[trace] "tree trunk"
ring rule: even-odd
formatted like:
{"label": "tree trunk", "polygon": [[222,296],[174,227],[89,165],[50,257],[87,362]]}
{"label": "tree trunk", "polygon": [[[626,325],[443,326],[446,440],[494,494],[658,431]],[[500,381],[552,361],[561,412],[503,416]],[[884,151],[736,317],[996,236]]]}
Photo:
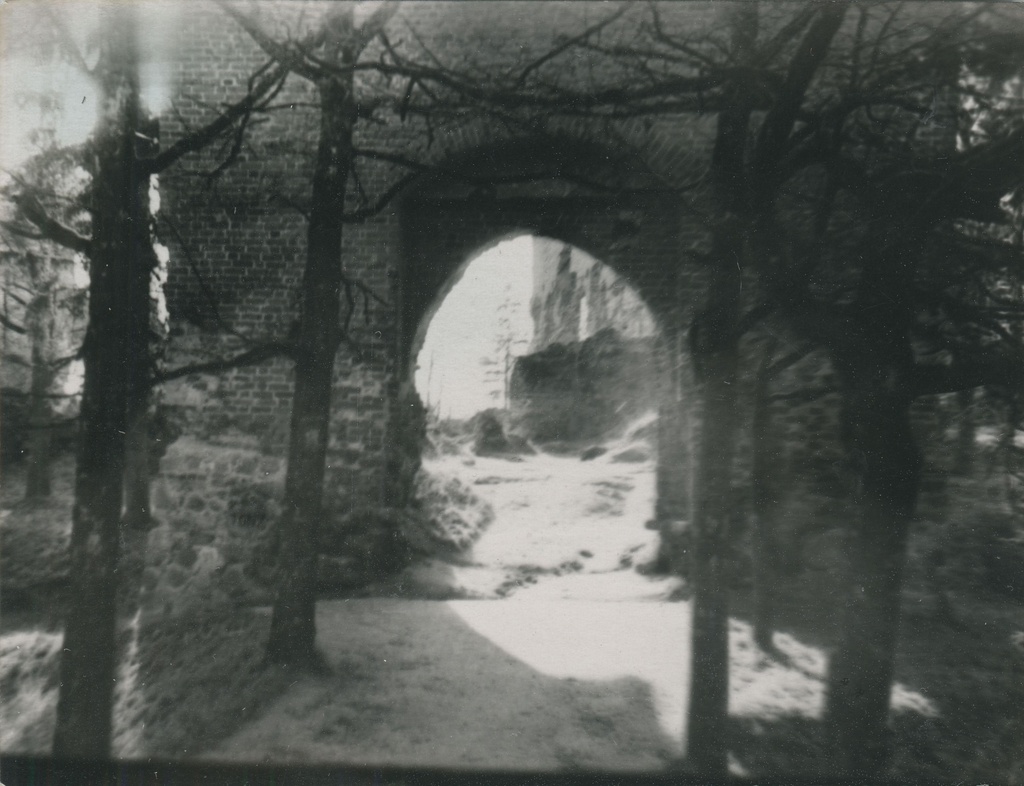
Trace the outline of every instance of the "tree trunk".
{"label": "tree trunk", "polygon": [[691,519],[691,483],[681,480],[692,476],[692,446],[690,413],[685,404],[687,397],[686,382],[679,359],[685,350],[684,331],[677,329],[670,330],[666,329],[658,342],[656,352],[658,371],[663,381],[660,393],[657,426],[656,506],[655,514],[660,536],[656,566],[658,571],[680,576],[690,583],[689,526]]}
{"label": "tree trunk", "polygon": [[[735,510],[731,479],[736,437],[738,348],[736,332],[741,274],[733,265],[723,265],[714,271],[715,278],[709,293],[709,306],[694,324],[691,343],[701,396],[702,424],[694,478],[692,527],[694,543],[691,571],[694,586],[691,673],[687,757],[698,773],[722,773],[726,772],[728,684],[728,580],[727,559],[730,524]],[[732,233],[721,232],[717,245],[738,245],[742,242]],[[725,252],[721,259],[737,257]]]}
{"label": "tree trunk", "polygon": [[[738,325],[749,211],[745,158],[751,115],[749,100],[737,84],[732,105],[719,113],[710,171],[715,222],[712,228],[710,256],[710,280],[705,305],[690,327],[689,343],[702,406],[699,445],[695,458],[692,518],[693,548],[691,574],[694,585],[687,756],[695,771],[721,776],[727,772],[727,722],[729,674],[728,630],[729,533],[736,506],[732,489],[732,472],[737,430]],[[725,12],[736,57],[741,60],[753,53],[759,23],[756,3],[732,6]]]}
{"label": "tree trunk", "polygon": [[26,483],[26,499],[39,499],[49,497],[51,490],[51,459],[52,425],[51,410],[48,397],[53,376],[49,367],[48,336],[50,295],[42,294],[32,299],[26,320],[31,338],[31,375],[28,450],[28,463]]}
{"label": "tree trunk", "polygon": [[271,631],[267,651],[267,660],[302,667],[317,667],[321,664],[316,650],[315,608],[319,523],[322,514],[323,492],[335,356],[340,342],[340,293],[342,282],[342,220],[347,180],[351,165],[354,119],[351,77],[324,77],[317,83],[321,105],[321,126],[314,177],[298,342],[285,493],[285,511],[281,523],[280,581],[273,609]]}
{"label": "tree trunk", "polygon": [[778,556],[776,516],[777,504],[774,479],[777,457],[777,449],[771,429],[768,395],[768,389],[776,341],[770,339],[755,380],[752,426],[752,466],[751,475],[754,540],[754,640],[765,653],[773,652],[775,596],[778,577],[776,568]]}
{"label": "tree trunk", "polygon": [[150,486],[151,482],[150,459],[149,416],[144,410],[133,418],[126,436],[125,456],[124,499],[124,511],[123,518],[125,526],[135,529],[148,529],[151,522],[150,499]]}
{"label": "tree trunk", "polygon": [[[149,312],[148,290],[154,258],[149,236],[148,192],[140,183],[135,164],[136,131],[141,128],[134,18],[127,8],[108,16],[97,73],[103,95],[100,121],[87,158],[94,163],[89,204],[92,217],[92,241],[90,255],[89,325],[82,352],[85,366],[71,539],[70,599],[60,666],[60,686],[53,751],[59,757],[105,758],[110,755],[112,692],[116,661],[115,633],[125,442],[134,391],[144,386],[135,379],[149,371],[138,359],[146,356],[147,348],[136,346],[140,336],[147,336]],[[141,303],[132,299],[140,289],[148,294]]]}
{"label": "tree trunk", "polygon": [[953,474],[962,477],[967,477],[972,473],[976,446],[976,428],[973,408],[975,391],[971,389],[960,391],[956,394],[956,401],[959,418],[957,426],[957,435],[954,458]]}
{"label": "tree trunk", "polygon": [[882,330],[884,343],[833,354],[842,389],[844,443],[860,487],[856,493],[857,517],[848,545],[850,564],[842,640],[832,660],[828,681],[826,723],[849,772],[870,775],[882,772],[889,762],[890,744],[887,726],[899,623],[902,580],[908,529],[917,496],[921,461],[911,428],[910,407],[912,399],[906,377],[911,358],[893,357],[893,350],[900,351],[898,336]]}

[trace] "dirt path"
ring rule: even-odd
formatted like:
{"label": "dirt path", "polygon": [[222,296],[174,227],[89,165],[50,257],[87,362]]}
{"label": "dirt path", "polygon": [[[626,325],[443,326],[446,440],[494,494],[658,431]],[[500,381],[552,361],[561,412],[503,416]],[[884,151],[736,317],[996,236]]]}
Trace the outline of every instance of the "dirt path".
{"label": "dirt path", "polygon": [[256,721],[203,757],[210,760],[300,762],[552,770],[564,769],[659,770],[680,748],[689,604],[498,601],[427,601],[364,599],[321,603],[318,608],[319,643],[334,673],[298,681]]}
{"label": "dirt path", "polygon": [[[435,471],[456,473],[495,509],[495,519],[468,556],[468,564],[426,563],[407,573],[387,591],[398,597],[329,601],[318,604],[319,643],[333,674],[299,680],[257,719],[203,758],[213,759],[540,770],[578,769],[655,771],[682,754],[689,675],[690,603],[668,601],[679,582],[641,574],[635,568],[654,558],[657,536],[644,526],[652,511],[653,463],[617,463],[611,450],[592,461],[542,455],[522,462],[452,456],[434,465]],[[754,644],[749,623],[730,621],[730,715],[763,723],[821,718],[826,654],[781,632],[774,637],[782,659],[767,658]],[[895,709],[932,717],[936,711],[924,697],[897,684],[892,692]],[[416,595],[470,597],[474,600],[421,600]],[[734,774],[744,774],[741,763],[733,762]]]}
{"label": "dirt path", "polygon": [[435,459],[424,466],[441,477],[457,476],[494,509],[495,518],[460,565],[433,559],[419,563],[382,590],[380,594],[419,597],[503,598],[512,596],[545,599],[666,601],[680,585],[677,579],[642,576],[635,568],[655,560],[658,534],[645,526],[653,516],[655,489],[654,460],[624,462],[615,460],[618,451],[631,444],[626,440],[591,461],[582,461],[577,456],[536,455],[522,461],[462,455]]}
{"label": "dirt path", "polygon": [[[682,752],[689,657],[689,603],[668,601],[676,584],[635,571],[653,554],[654,534],[645,528],[653,482],[650,463],[615,462],[613,450],[591,462],[550,456],[519,464],[497,459],[453,458],[463,477],[499,514],[466,563],[421,569],[446,600],[415,599],[416,582],[402,585],[409,595],[319,603],[319,644],[333,670],[327,676],[298,679],[281,694],[290,677],[258,669],[268,618],[243,617],[155,627],[141,641],[139,681],[127,698],[118,726],[139,746],[117,747],[125,755],[160,759],[186,757],[219,739],[205,759],[550,770],[581,769],[654,771]],[[949,772],[969,771],[971,783],[1012,779],[1019,767],[1018,667],[1007,661],[1006,638],[1020,628],[1018,604],[973,600],[977,624],[957,630],[936,627],[927,617],[909,616],[892,701],[900,757],[895,769],[901,779],[934,780]],[[773,639],[781,658],[766,658],[753,643],[751,627],[743,618],[730,620],[730,712],[737,737],[730,756],[732,773],[829,772],[832,762],[819,737],[828,656],[812,626],[784,627]],[[0,745],[7,754],[45,755],[49,750],[58,682],[59,618],[34,608],[19,615],[4,614],[0,652]],[[73,465],[65,461],[52,506],[28,510],[14,504],[22,487],[6,478],[0,522],[6,578],[33,565],[50,567],[66,539]],[[448,600],[458,593],[487,600]]]}
{"label": "dirt path", "polygon": [[[495,518],[463,563],[424,562],[405,574],[388,591],[405,597],[321,602],[318,607],[319,644],[334,674],[299,681],[256,721],[206,756],[213,759],[251,760],[255,751],[263,760],[542,770],[573,768],[651,771],[680,755],[688,668],[689,604],[665,602],[678,582],[639,575],[634,566],[653,558],[657,536],[643,525],[651,515],[654,486],[652,461],[614,462],[610,452],[593,460],[539,454],[520,462],[462,455],[432,462],[431,471],[459,477],[494,508]],[[430,601],[408,599],[421,595],[487,598],[478,600]]]}

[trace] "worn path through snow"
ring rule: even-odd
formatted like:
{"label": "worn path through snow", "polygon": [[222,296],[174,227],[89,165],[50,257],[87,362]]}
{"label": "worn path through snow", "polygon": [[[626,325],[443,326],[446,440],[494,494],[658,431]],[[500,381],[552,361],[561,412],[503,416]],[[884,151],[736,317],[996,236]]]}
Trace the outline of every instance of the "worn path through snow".
{"label": "worn path through snow", "polygon": [[452,768],[658,770],[679,753],[689,604],[499,601],[418,601],[399,599],[356,599],[320,603],[318,610],[319,643],[334,673],[300,680],[256,720],[203,758],[239,761],[312,762]]}
{"label": "worn path through snow", "polygon": [[[634,566],[652,558],[657,536],[644,526],[653,508],[653,461],[613,462],[610,452],[593,460],[540,455],[517,461],[459,455],[431,463],[432,472],[456,474],[495,509],[495,519],[474,547],[465,564],[422,564],[402,578],[398,597],[326,601],[318,604],[318,644],[334,671],[330,676],[303,678],[253,722],[205,757],[223,759],[546,770],[572,768],[655,771],[680,754],[688,673],[689,603],[666,602],[677,582],[642,576]],[[440,593],[478,599],[433,601],[413,598],[440,589]]]}

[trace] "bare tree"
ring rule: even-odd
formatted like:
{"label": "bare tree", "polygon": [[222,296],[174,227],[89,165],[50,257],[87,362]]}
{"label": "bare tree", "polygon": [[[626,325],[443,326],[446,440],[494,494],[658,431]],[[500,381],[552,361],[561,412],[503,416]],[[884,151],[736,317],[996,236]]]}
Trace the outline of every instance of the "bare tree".
{"label": "bare tree", "polygon": [[81,406],[71,548],[70,603],[65,630],[54,751],[59,756],[106,757],[110,748],[112,691],[117,649],[115,640],[125,466],[125,435],[145,410],[148,394],[156,378],[151,348],[150,301],[151,274],[156,266],[149,201],[150,176],[235,129],[284,78],[284,71],[274,71],[255,81],[243,98],[225,108],[212,122],[158,153],[153,125],[140,104],[136,8],[124,7],[104,15],[95,64],[90,66],[58,16],[50,27],[65,55],[98,85],[103,110],[82,162],[91,178],[82,204],[91,218],[89,235],[64,223],[47,210],[36,184],[24,182],[12,199],[39,236],[87,256],[90,272],[88,327],[80,354],[86,367]]}
{"label": "bare tree", "polygon": [[[386,29],[399,4],[386,1],[360,21],[351,6],[330,6],[305,34],[276,37],[258,14],[228,3],[220,4],[276,64],[310,83],[316,91],[319,133],[310,195],[303,208],[308,224],[301,308],[295,336],[295,375],[285,493],[285,512],[280,525],[280,575],[267,654],[272,661],[317,668],[315,613],[318,527],[322,514],[324,477],[335,357],[343,341],[352,341],[348,329],[357,297],[389,307],[384,298],[344,272],[342,249],[343,225],[368,220],[420,177],[434,175],[479,185],[500,181],[449,165],[430,149],[437,127],[481,116],[519,131],[531,128],[531,117],[516,115],[520,91],[530,89],[527,76],[568,49],[560,43],[515,69],[476,70],[464,63],[446,63],[412,31],[419,45],[411,51],[389,40]],[[411,140],[383,141],[371,147],[359,129],[386,119],[417,120]],[[378,194],[366,191],[359,167],[367,163],[387,167],[393,176]],[[618,10],[590,29],[598,29],[622,14]]]}
{"label": "bare tree", "polygon": [[[812,114],[814,143],[794,145],[790,157],[813,161],[821,178],[813,184],[813,222],[787,220],[784,210],[763,212],[758,222],[761,279],[787,319],[801,333],[825,349],[837,374],[842,402],[843,441],[856,489],[857,514],[848,541],[851,580],[844,609],[843,639],[830,666],[826,715],[830,729],[850,771],[877,772],[884,768],[890,751],[886,726],[900,613],[902,574],[908,528],[918,494],[921,462],[910,419],[910,404],[921,395],[967,389],[980,384],[1018,384],[1024,374],[1020,345],[1000,327],[990,296],[987,308],[969,308],[948,289],[952,270],[974,275],[994,266],[1005,280],[1016,275],[1005,261],[1008,249],[972,238],[956,227],[973,218],[997,215],[1000,200],[1020,186],[1024,136],[1009,128],[996,139],[955,153],[950,136],[944,149],[915,125],[960,97],[956,69],[949,69],[950,49],[963,57],[974,35],[995,34],[954,15],[909,40],[917,59],[902,52],[878,55],[873,77],[857,74],[839,92],[847,102],[839,120],[823,107]],[[886,89],[864,90],[879,74],[881,61],[890,71]],[[872,23],[869,10],[859,12],[858,31]],[[900,24],[893,10],[886,11],[888,25]],[[854,38],[854,62],[865,55]],[[947,106],[945,120],[949,124],[956,113]]]}
{"label": "bare tree", "polygon": [[[564,85],[545,96],[573,114],[622,119],[690,111],[715,112],[717,125],[703,203],[710,229],[707,302],[691,327],[691,352],[703,389],[703,431],[695,478],[696,586],[689,756],[701,770],[723,771],[725,763],[726,656],[725,591],[721,578],[731,466],[738,336],[773,311],[828,355],[838,375],[843,403],[843,440],[857,488],[857,519],[851,523],[852,578],[843,643],[830,670],[828,718],[848,768],[876,772],[886,763],[886,726],[907,526],[917,497],[920,462],[909,419],[909,404],[918,396],[987,384],[1020,385],[1020,350],[1006,323],[1020,318],[1019,304],[1006,297],[1005,281],[1013,279],[1012,249],[986,232],[968,233],[965,221],[1000,222],[1003,202],[1020,191],[1024,138],[1011,108],[994,112],[992,85],[1019,75],[1020,20],[1009,13],[997,24],[983,25],[981,8],[908,12],[899,6],[857,7],[835,3],[771,8],[757,4],[727,7],[720,32],[674,24],[661,5],[651,4],[640,34],[577,44],[613,59],[633,77],[582,93]],[[956,152],[952,125],[961,110],[976,121],[981,111],[996,114],[991,133]],[[743,313],[739,292],[744,270],[756,275],[764,301]],[[951,271],[982,285],[983,297],[963,300],[949,288]],[[928,340],[932,354],[918,357],[918,344]]]}
{"label": "bare tree", "polygon": [[[741,297],[743,267],[750,268],[750,250],[755,241],[751,201],[771,199],[762,178],[751,177],[771,171],[782,153],[783,142],[797,124],[797,110],[842,21],[847,6],[838,3],[818,8],[788,34],[797,40],[798,53],[790,59],[774,98],[761,118],[753,146],[748,145],[758,101],[747,80],[734,78],[724,83],[709,171],[712,224],[708,262],[710,281],[706,302],[690,328],[690,348],[702,389],[702,431],[694,484],[695,500],[692,523],[696,540],[692,567],[695,589],[688,756],[699,771],[722,772],[726,771],[728,663],[726,559],[730,524],[735,512],[731,483],[738,415],[736,394],[739,368],[738,340],[744,331]],[[764,55],[756,4],[729,9],[730,48],[725,57],[742,69],[752,69]]]}
{"label": "bare tree", "polygon": [[272,661],[307,667],[320,664],[315,645],[315,610],[318,531],[322,515],[323,491],[335,358],[344,336],[341,307],[343,289],[350,295],[359,285],[342,272],[342,238],[348,188],[354,173],[356,121],[367,112],[357,95],[354,74],[357,61],[394,12],[394,4],[385,3],[360,25],[356,24],[353,6],[332,5],[305,42],[276,41],[255,18],[229,5],[223,6],[279,66],[313,83],[319,103],[319,135],[308,211],[307,253],[303,276],[301,310],[294,341],[295,375],[285,492],[285,512],[281,527],[280,579],[274,606],[267,656]]}

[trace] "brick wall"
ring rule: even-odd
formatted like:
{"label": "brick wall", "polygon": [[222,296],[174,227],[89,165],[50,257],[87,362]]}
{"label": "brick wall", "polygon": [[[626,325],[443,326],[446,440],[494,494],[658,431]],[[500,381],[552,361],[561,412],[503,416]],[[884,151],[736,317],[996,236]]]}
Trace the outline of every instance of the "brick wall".
{"label": "brick wall", "polygon": [[[690,253],[705,248],[708,236],[700,215],[686,206],[701,201],[700,192],[688,191],[685,203],[664,188],[691,181],[706,166],[715,117],[711,114],[591,126],[563,123],[560,138],[543,143],[517,136],[495,121],[479,117],[438,120],[428,137],[423,120],[390,118],[382,125],[361,125],[360,144],[397,149],[479,176],[547,173],[533,182],[476,189],[437,177],[425,179],[368,221],[344,227],[345,271],[373,289],[388,305],[355,298],[351,323],[354,343],[339,350],[329,459],[329,491],[336,506],[400,502],[414,456],[419,424],[412,375],[425,328],[461,266],[484,249],[514,234],[533,233],[577,246],[620,274],[649,306],[659,330],[665,376],[673,381],[663,406],[659,509],[668,519],[685,517],[689,443],[699,427],[699,412],[678,408],[692,387],[681,336],[703,294],[705,275]],[[204,175],[223,151],[210,150],[190,157],[163,178],[162,238],[172,251],[167,299],[175,324],[170,360],[195,360],[244,346],[227,328],[252,339],[286,336],[297,316],[297,293],[305,252],[305,222],[301,210],[308,193],[318,122],[310,86],[294,76],[274,103],[284,107],[259,119],[236,165],[212,179]],[[467,69],[512,68],[549,47],[563,35],[608,13],[605,3],[432,2],[404,3],[392,26],[396,32],[414,27],[432,52]],[[175,110],[161,118],[162,145],[211,116],[212,105],[240,97],[250,74],[266,61],[254,43],[213,5],[196,2],[184,22],[178,59],[173,64]],[[165,401],[186,413],[193,431],[233,430],[256,435],[264,452],[281,453],[286,441],[291,389],[291,365],[283,360],[220,375],[186,379],[169,387]],[[798,407],[780,402],[775,409],[790,468],[794,517],[815,518],[834,496],[828,486],[838,460],[835,399],[825,397]],[[706,26],[716,11],[708,3],[666,5],[668,27]],[[360,163],[359,179],[369,194],[381,193],[399,173],[392,165]],[[300,11],[314,19],[322,4],[264,4],[267,21],[297,25]],[[813,357],[785,383],[793,387],[825,380],[828,367]],[[586,188],[579,176],[610,177],[625,187],[614,194]],[[586,57],[559,66],[590,79]],[[416,37],[395,32],[406,47],[417,49]]]}

